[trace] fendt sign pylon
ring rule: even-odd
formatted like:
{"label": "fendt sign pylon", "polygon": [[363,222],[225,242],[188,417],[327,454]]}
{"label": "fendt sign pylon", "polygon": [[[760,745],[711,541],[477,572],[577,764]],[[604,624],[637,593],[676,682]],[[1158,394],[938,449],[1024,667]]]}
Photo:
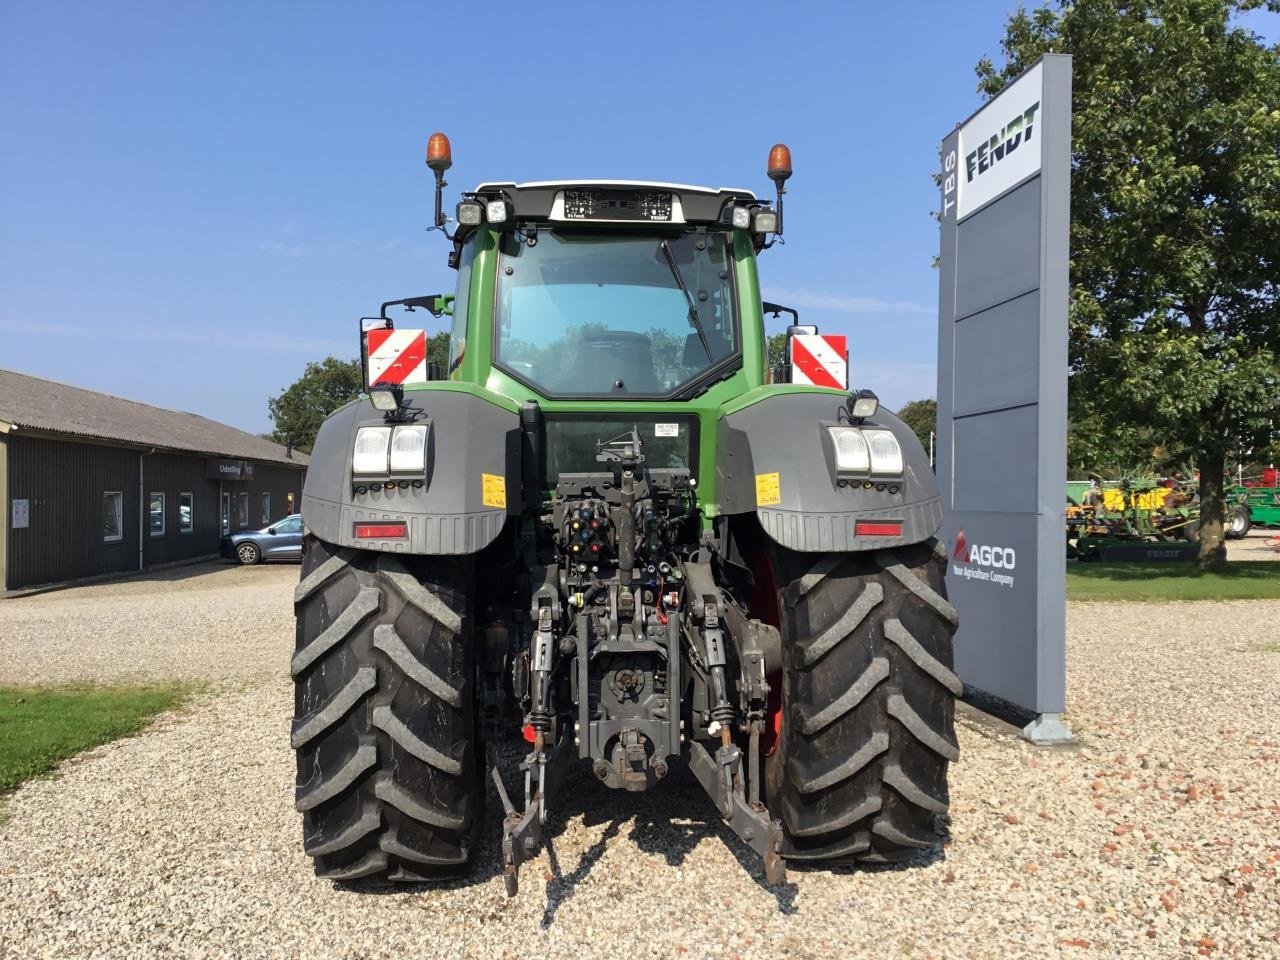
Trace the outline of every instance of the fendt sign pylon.
{"label": "fendt sign pylon", "polygon": [[1013,708],[1025,717],[1024,736],[1041,743],[1070,738],[1060,719],[1065,707],[1065,570],[1063,482],[1065,478],[1071,57],[1048,54],[942,141],[938,394],[938,477],[944,512],[941,534],[948,546],[947,586],[960,618],[955,650],[956,670],[969,689]]}

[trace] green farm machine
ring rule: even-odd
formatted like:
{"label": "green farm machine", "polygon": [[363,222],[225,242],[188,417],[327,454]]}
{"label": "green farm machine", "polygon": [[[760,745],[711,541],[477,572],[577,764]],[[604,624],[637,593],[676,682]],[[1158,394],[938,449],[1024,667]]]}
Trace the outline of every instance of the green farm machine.
{"label": "green farm machine", "polygon": [[[536,855],[563,802],[592,803],[597,790],[650,791],[686,765],[734,834],[759,855],[768,881],[780,881],[787,861],[820,865],[894,862],[939,844],[949,762],[958,758],[952,703],[963,687],[951,667],[956,613],[945,597],[940,499],[928,458],[913,434],[868,391],[800,383],[799,362],[768,369],[764,313],[795,312],[761,300],[756,258],[780,238],[791,153],[780,143],[768,155],[774,200],[740,189],[602,180],[485,183],[462,195],[451,219],[441,211],[450,144],[441,133],[430,137],[426,162],[435,175],[435,226],[448,240],[456,291],[390,302],[360,325],[367,392],[327,418],[313,450],[301,507],[308,532],[297,602],[293,738],[304,846],[320,876],[345,881],[432,881],[469,872],[477,859],[488,790],[502,803],[501,864],[511,894],[522,862]],[[422,332],[396,328],[388,309],[423,308],[450,327],[448,363],[427,363]],[[499,739],[523,756],[518,772],[492,765]],[[568,766],[576,764],[579,787],[555,794]],[[790,345],[817,330],[792,324]]]}
{"label": "green farm machine", "polygon": [[1228,535],[1234,537],[1244,537],[1252,527],[1280,528],[1280,472],[1273,466],[1264,469],[1258,477],[1244,478],[1227,491],[1228,513]]}
{"label": "green farm machine", "polygon": [[1162,483],[1155,480],[1125,480],[1105,482],[1095,481],[1069,481],[1067,486],[1066,531],[1068,557],[1082,561],[1157,560],[1194,559],[1199,532],[1199,500],[1196,488],[1180,483]]}

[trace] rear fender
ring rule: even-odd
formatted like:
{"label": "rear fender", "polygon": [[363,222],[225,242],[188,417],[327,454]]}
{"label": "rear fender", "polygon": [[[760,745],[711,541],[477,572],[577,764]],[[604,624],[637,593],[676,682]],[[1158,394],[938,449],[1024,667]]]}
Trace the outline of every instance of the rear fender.
{"label": "rear fender", "polygon": [[[352,477],[352,453],[356,431],[360,426],[385,424],[384,417],[364,396],[334,412],[322,425],[313,449],[302,496],[302,515],[309,531],[330,543],[377,551],[429,555],[474,554],[496,539],[509,518],[521,512],[519,416],[469,393],[440,390],[408,391],[406,401],[421,414],[412,422],[428,424],[427,461],[423,487],[357,494]],[[353,534],[357,523],[404,520],[408,527],[407,539],[357,540]]]}
{"label": "rear fender", "polygon": [[[805,552],[844,552],[886,548],[924,541],[936,533],[941,523],[941,504],[936,480],[920,441],[902,421],[883,408],[862,425],[892,430],[903,451],[904,475],[900,480],[876,481],[870,490],[857,483],[839,486],[825,424],[839,421],[845,405],[837,393],[781,393],[721,417],[717,437],[717,475],[720,514],[737,515],[754,512],[767,535],[782,547]],[[858,521],[901,521],[900,536],[858,535],[855,525]]]}

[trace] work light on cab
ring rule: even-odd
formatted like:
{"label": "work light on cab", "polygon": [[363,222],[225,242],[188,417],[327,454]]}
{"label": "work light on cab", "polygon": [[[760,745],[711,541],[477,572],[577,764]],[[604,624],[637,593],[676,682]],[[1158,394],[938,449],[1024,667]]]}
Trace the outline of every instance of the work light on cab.
{"label": "work light on cab", "polygon": [[778,233],[779,219],[777,213],[771,210],[756,210],[752,223],[754,232],[759,233]]}
{"label": "work light on cab", "polygon": [[484,207],[478,202],[465,200],[459,202],[456,207],[456,219],[458,224],[464,226],[476,226],[482,222]]}
{"label": "work light on cab", "polygon": [[508,205],[505,199],[501,199],[491,201],[486,204],[486,218],[489,223],[494,224],[501,224],[506,222],[508,218]]}
{"label": "work light on cab", "polygon": [[736,206],[730,207],[729,219],[733,227],[739,229],[746,229],[751,226],[751,208],[744,206]]}

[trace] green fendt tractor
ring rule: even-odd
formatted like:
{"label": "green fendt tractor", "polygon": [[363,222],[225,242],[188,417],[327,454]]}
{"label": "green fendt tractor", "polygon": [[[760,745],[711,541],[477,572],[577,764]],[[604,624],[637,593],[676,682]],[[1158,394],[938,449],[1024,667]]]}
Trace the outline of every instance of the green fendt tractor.
{"label": "green fendt tractor", "polygon": [[[305,846],[322,878],[424,881],[466,873],[476,857],[490,775],[505,811],[501,847],[508,892],[515,893],[519,865],[538,852],[565,764],[580,760],[606,787],[635,791],[660,788],[676,764],[687,763],[731,830],[760,855],[769,881],[782,880],[786,860],[811,864],[886,863],[935,845],[947,801],[947,764],[956,759],[952,641],[957,615],[945,598],[940,499],[927,457],[912,433],[870,393],[791,383],[790,368],[767,369],[764,313],[795,312],[761,300],[756,257],[780,236],[790,151],[777,144],[768,157],[775,203],[744,190],[612,181],[488,183],[462,195],[453,219],[440,212],[449,141],[436,133],[426,155],[435,176],[435,225],[450,241],[457,293],[392,301],[360,326],[368,392],[328,417],[314,446],[301,506],[308,533],[296,604],[294,749]],[[398,305],[452,318],[448,366],[425,363],[420,332],[394,329],[387,310]],[[524,736],[517,805],[486,755],[486,743]],[[816,333],[793,324],[789,337]]]}

